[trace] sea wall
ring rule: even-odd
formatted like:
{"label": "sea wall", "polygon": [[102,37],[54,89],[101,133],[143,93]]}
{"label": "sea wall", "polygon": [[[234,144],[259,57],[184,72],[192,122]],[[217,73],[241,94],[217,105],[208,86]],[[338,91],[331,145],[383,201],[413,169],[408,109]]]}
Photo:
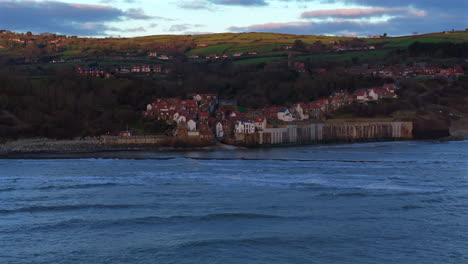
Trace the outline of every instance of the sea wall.
{"label": "sea wall", "polygon": [[268,128],[253,134],[238,134],[236,138],[238,144],[245,145],[271,145],[315,143],[313,142],[347,141],[351,142],[360,141],[372,141],[382,139],[412,139],[412,122],[375,122],[371,121],[365,122],[331,122],[321,123],[298,124],[277,128]]}
{"label": "sea wall", "polygon": [[148,144],[163,144],[168,142],[169,138],[170,137],[162,136],[104,136],[102,137],[101,138],[101,143],[105,144],[122,145]]}
{"label": "sea wall", "polygon": [[161,146],[184,147],[193,147],[206,146],[214,144],[214,138],[211,136],[201,135],[197,132],[198,133],[193,133],[180,134],[176,136],[105,136],[101,137],[101,143],[105,145],[120,145],[124,146],[145,145]]}

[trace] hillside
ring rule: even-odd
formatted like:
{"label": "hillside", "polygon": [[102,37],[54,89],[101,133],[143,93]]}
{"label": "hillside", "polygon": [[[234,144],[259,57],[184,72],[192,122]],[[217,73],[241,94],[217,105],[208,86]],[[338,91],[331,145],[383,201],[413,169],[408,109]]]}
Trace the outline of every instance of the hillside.
{"label": "hillside", "polygon": [[[43,136],[57,138],[64,138],[114,133],[127,127],[143,133],[163,133],[172,127],[166,123],[145,120],[141,115],[147,104],[157,98],[168,97],[188,98],[189,93],[215,93],[222,99],[234,99],[242,109],[261,109],[266,106],[290,106],[298,102],[310,103],[338,92],[353,94],[356,90],[382,86],[386,83],[399,83],[399,99],[368,104],[353,105],[325,116],[340,118],[393,118],[409,120],[424,120],[421,131],[437,118],[446,126],[454,119],[461,118],[467,114],[467,80],[449,72],[456,68],[468,72],[468,32],[460,31],[400,37],[370,38],[354,38],[263,33],[221,34],[182,36],[167,35],[117,39],[113,38],[98,39],[61,36],[51,34],[35,35],[0,31],[0,138]],[[449,128],[443,127],[443,133],[433,133],[442,136]]]}
{"label": "hillside", "polygon": [[[319,42],[325,45],[335,45],[340,42],[355,40],[357,38],[345,37],[302,35],[294,35],[270,33],[229,33],[202,35],[164,35],[129,38],[80,38],[72,36],[63,36],[50,34],[44,35],[36,35],[20,34],[4,31],[0,35],[0,55],[15,55],[19,56],[36,55],[43,55],[67,57],[77,57],[112,54],[143,53],[154,50],[173,53],[182,52],[188,55],[196,54],[200,55],[217,54],[231,54],[242,52],[255,51],[262,54],[266,54],[281,50],[288,46],[292,46],[297,39],[309,45]],[[455,31],[450,32],[398,37],[372,38],[358,38],[365,44],[378,46],[385,50],[390,50],[407,47],[415,42],[429,43],[452,42],[450,43],[468,42],[468,31]]]}

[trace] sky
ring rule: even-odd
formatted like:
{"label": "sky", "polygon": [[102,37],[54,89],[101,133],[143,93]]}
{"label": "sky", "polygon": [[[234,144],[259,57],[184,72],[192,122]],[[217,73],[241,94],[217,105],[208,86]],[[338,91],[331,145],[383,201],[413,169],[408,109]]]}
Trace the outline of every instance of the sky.
{"label": "sky", "polygon": [[387,34],[393,36],[435,32],[450,30],[463,30],[468,28],[468,0],[255,0],[85,0],[0,0],[0,29],[24,32],[42,33],[46,32],[70,35],[98,37],[127,37],[168,34],[195,34],[233,32],[270,32],[296,34],[351,36],[363,36]]}

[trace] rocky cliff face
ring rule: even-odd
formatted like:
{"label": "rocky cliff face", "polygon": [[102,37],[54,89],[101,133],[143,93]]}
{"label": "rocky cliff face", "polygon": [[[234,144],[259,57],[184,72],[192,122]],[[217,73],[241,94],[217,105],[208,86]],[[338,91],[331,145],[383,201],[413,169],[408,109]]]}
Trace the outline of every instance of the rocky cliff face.
{"label": "rocky cliff face", "polygon": [[448,137],[450,136],[450,130],[451,120],[444,116],[433,113],[428,113],[423,115],[419,115],[413,122],[413,134],[415,139],[438,139]]}
{"label": "rocky cliff face", "polygon": [[460,119],[452,121],[450,127],[449,126],[450,136],[455,139],[459,139],[468,140],[468,117],[465,117]]}

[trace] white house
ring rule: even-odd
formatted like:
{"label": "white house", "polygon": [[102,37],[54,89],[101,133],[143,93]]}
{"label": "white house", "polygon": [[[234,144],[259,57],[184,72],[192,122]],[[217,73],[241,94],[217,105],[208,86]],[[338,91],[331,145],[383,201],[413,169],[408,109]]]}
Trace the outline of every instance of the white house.
{"label": "white house", "polygon": [[379,100],[379,94],[377,93],[376,92],[374,89],[370,89],[369,93],[368,91],[368,96],[370,100],[374,101]]}
{"label": "white house", "polygon": [[147,109],[148,113],[150,111],[152,111],[152,105],[150,104],[147,105]]}
{"label": "white house", "polygon": [[251,134],[255,133],[255,124],[249,121],[237,121],[235,125],[235,129],[236,133]]}
{"label": "white house", "polygon": [[305,114],[304,113],[304,108],[300,105],[302,104],[297,104],[295,107],[295,109],[297,112],[301,120],[304,120],[309,119],[309,116]]}
{"label": "white house", "polygon": [[190,119],[187,123],[187,127],[189,131],[196,131],[197,127],[196,122],[192,119]]}
{"label": "white house", "polygon": [[217,138],[222,138],[224,135],[224,131],[223,126],[221,122],[217,122],[215,127],[216,133],[215,133]]}
{"label": "white house", "polygon": [[292,115],[289,111],[288,109],[280,109],[277,114],[277,118],[282,121],[289,122],[294,121],[294,119]]}
{"label": "white house", "polygon": [[356,101],[359,102],[363,102],[368,101],[368,91],[363,89],[359,89],[361,90],[358,90],[354,93]]}
{"label": "white house", "polygon": [[255,121],[254,123],[255,127],[259,130],[265,130],[267,125],[267,119],[264,117],[258,117]]}
{"label": "white house", "polygon": [[181,123],[182,122],[187,122],[187,120],[185,116],[180,114],[177,112],[176,112],[173,117],[173,121],[177,122],[177,124]]}

